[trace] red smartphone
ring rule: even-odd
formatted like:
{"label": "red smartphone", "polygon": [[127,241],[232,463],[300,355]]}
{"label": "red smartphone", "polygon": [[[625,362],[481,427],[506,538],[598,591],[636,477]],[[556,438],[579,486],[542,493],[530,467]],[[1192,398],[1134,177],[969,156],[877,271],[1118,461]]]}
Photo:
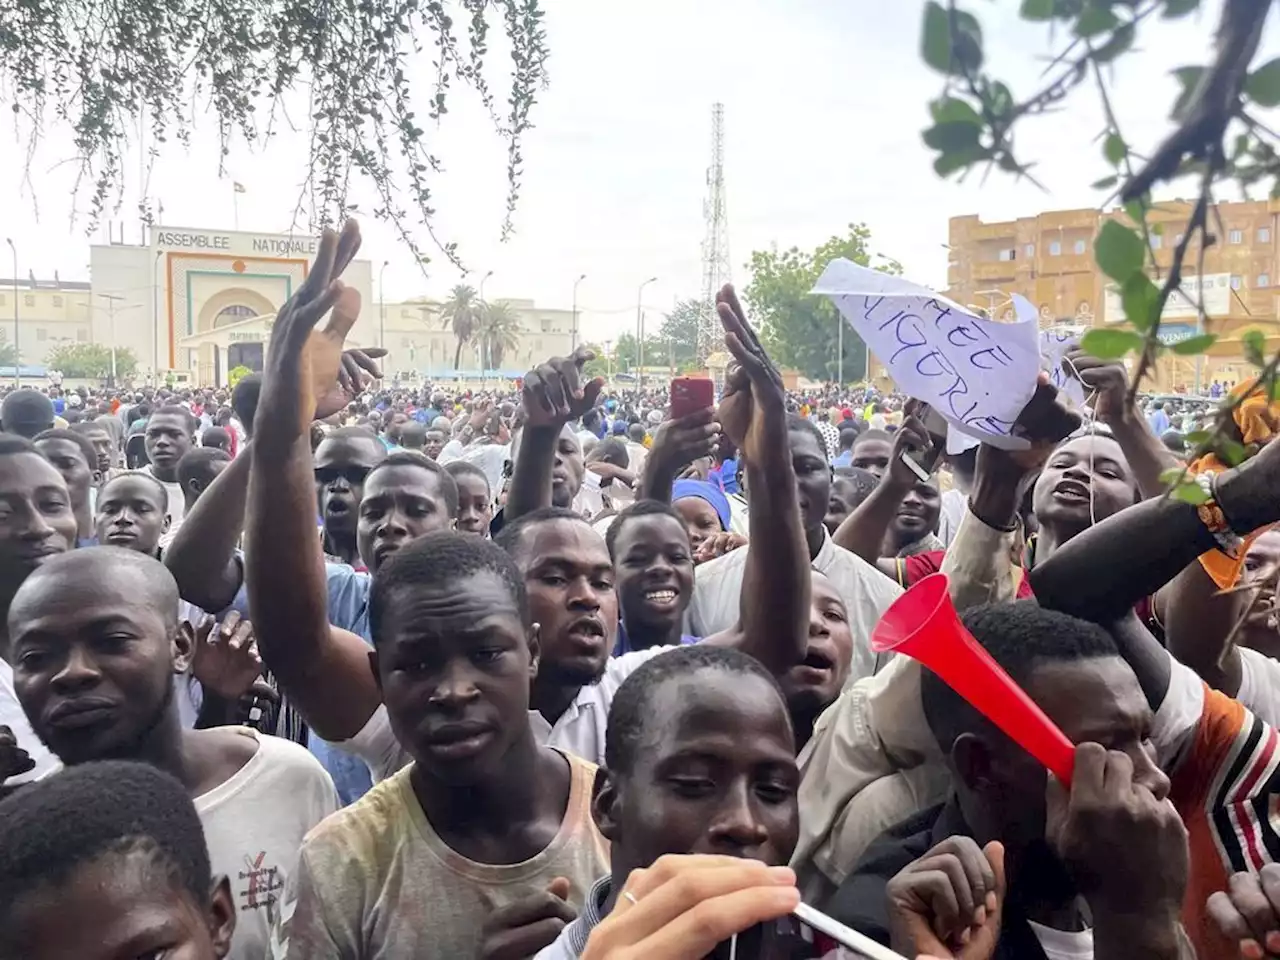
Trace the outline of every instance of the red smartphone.
{"label": "red smartphone", "polygon": [[703,377],[678,377],[671,380],[670,393],[670,415],[672,419],[677,419],[697,411],[714,407],[714,384],[711,379]]}

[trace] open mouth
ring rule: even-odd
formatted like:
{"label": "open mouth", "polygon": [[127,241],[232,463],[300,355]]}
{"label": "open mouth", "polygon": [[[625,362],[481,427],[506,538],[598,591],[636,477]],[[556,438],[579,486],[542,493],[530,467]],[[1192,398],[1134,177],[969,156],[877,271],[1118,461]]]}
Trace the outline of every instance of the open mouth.
{"label": "open mouth", "polygon": [[606,632],[603,623],[595,618],[583,618],[570,625],[566,631],[566,635],[574,638],[595,640],[605,638]]}
{"label": "open mouth", "polygon": [[1068,480],[1062,480],[1053,489],[1054,498],[1064,502],[1073,503],[1087,503],[1090,498],[1090,491],[1088,487],[1078,481]]}

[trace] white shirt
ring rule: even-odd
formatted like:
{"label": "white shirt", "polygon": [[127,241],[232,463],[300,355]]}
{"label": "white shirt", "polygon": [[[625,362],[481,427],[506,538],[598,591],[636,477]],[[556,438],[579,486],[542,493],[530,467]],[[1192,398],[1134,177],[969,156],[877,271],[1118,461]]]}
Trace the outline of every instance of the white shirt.
{"label": "white shirt", "polygon": [[192,799],[204,829],[214,876],[228,875],[236,910],[236,925],[229,956],[233,960],[259,960],[267,956],[286,880],[296,869],[303,837],[322,820],[341,806],[331,779],[319,762],[305,749],[289,741],[257,733],[247,728],[234,728],[259,743],[256,753],[240,770],[216,788]]}
{"label": "white shirt", "polygon": [[1038,941],[1048,960],[1092,960],[1094,953],[1094,942],[1092,929],[1080,931],[1062,931],[1028,920],[1028,925]]}
{"label": "white shirt", "polygon": [[1241,660],[1241,679],[1236,698],[1262,721],[1273,726],[1280,726],[1280,662],[1251,648],[1238,647]]}
{"label": "white shirt", "polygon": [[[168,506],[167,510],[171,529],[176,529],[183,519],[185,511],[185,499],[183,495],[181,485],[175,481],[173,482],[164,481],[157,477],[155,478],[164,486],[168,495]],[[143,466],[142,471],[155,477],[151,463]]]}
{"label": "white shirt", "polygon": [[[530,711],[529,716],[535,739],[540,743],[559,748],[597,765],[604,765],[605,741],[609,711],[614,695],[625,679],[641,665],[659,654],[676,648],[672,646],[661,646],[633,652],[609,659],[604,674],[597,683],[584,685],[554,725],[549,724],[539,711]],[[388,778],[413,760],[393,734],[385,706],[380,704],[364,727],[349,740],[336,745],[366,762],[376,783]]]}
{"label": "white shirt", "polygon": [[[854,645],[849,683],[876,672],[878,658],[871,651],[869,643],[872,630],[884,612],[903,591],[894,581],[851,552],[834,544],[825,529],[823,544],[811,564],[830,579],[845,604]],[[734,627],[739,621],[740,597],[749,545],[696,567],[694,590],[688,613],[691,634],[705,638]]]}
{"label": "white shirt", "polygon": [[0,783],[12,785],[37,780],[59,769],[61,765],[58,759],[46,748],[33,731],[15,693],[12,668],[7,661],[0,659],[0,725],[8,726],[14,734],[18,746],[27,752],[36,765],[32,770]]}

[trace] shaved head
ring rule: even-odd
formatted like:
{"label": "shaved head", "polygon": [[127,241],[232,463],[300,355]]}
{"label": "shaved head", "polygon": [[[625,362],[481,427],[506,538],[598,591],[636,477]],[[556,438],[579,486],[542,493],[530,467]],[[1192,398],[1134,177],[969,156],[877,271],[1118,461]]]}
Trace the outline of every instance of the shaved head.
{"label": "shaved head", "polygon": [[9,614],[10,630],[21,619],[39,615],[50,601],[66,603],[84,590],[100,595],[107,592],[117,593],[135,603],[140,599],[168,622],[177,623],[179,592],[173,576],[161,562],[143,553],[109,546],[96,546],[67,552],[50,558],[30,575],[14,597]]}

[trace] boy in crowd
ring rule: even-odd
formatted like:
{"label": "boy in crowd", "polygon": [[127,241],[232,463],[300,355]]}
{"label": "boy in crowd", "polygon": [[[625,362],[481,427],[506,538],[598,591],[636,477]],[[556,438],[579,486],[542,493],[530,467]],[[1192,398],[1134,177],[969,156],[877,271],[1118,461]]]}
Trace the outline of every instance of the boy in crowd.
{"label": "boy in crowd", "polygon": [[70,769],[22,791],[0,804],[0,957],[28,960],[118,960],[122,958],[182,957],[186,960],[220,960],[230,954],[238,913],[230,877],[213,875],[202,824],[186,791],[175,778],[147,764],[105,760]]}

